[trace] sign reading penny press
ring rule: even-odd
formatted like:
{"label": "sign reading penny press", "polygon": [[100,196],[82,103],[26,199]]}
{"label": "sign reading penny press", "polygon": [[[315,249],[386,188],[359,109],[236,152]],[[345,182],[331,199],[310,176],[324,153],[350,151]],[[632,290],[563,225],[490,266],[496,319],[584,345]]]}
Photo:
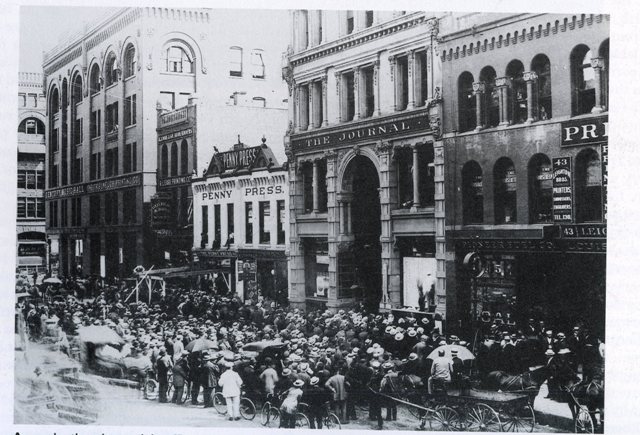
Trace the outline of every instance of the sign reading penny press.
{"label": "sign reading penny press", "polygon": [[604,142],[608,140],[608,115],[601,117],[567,121],[561,123],[562,133],[561,146],[571,146],[584,144]]}
{"label": "sign reading penny press", "polygon": [[572,188],[571,157],[562,157],[560,158],[554,158],[552,163],[553,171],[553,185],[552,189],[553,205],[553,220],[556,222],[572,222],[573,218],[573,193]]}

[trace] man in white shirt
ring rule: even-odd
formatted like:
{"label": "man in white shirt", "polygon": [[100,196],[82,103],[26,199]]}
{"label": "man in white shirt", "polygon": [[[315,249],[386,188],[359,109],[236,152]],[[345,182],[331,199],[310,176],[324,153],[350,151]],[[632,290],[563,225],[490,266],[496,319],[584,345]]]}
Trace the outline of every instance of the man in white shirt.
{"label": "man in white shirt", "polygon": [[446,383],[451,381],[451,375],[453,371],[453,367],[451,358],[445,357],[445,351],[441,349],[438,353],[438,357],[434,359],[431,369],[431,375],[428,380],[428,390],[429,394],[433,394],[433,382],[442,382]]}
{"label": "man in white shirt", "polygon": [[222,387],[222,393],[225,398],[229,417],[229,421],[236,420],[240,420],[240,415],[239,410],[241,387],[243,382],[238,373],[233,370],[233,362],[226,362],[225,365],[227,369],[220,377],[218,384]]}

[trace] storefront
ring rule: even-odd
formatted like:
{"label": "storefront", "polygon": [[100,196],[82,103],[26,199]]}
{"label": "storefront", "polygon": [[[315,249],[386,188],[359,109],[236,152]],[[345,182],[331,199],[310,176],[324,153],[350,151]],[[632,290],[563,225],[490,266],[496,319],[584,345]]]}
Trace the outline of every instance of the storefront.
{"label": "storefront", "polygon": [[270,300],[286,305],[288,298],[288,263],[287,258],[288,224],[288,185],[286,168],[279,164],[263,138],[263,144],[256,147],[248,147],[241,143],[235,144],[231,150],[214,154],[206,174],[192,183],[194,203],[193,252],[194,270],[207,271],[216,288],[228,289],[247,301]]}

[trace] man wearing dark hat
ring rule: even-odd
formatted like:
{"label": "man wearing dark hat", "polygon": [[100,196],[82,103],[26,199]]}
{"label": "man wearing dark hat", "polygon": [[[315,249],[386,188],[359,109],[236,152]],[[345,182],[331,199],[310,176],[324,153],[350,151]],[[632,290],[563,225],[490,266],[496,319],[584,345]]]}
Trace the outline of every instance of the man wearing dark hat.
{"label": "man wearing dark hat", "polygon": [[326,402],[331,401],[331,394],[327,389],[320,385],[319,378],[315,376],[310,379],[308,387],[304,391],[301,401],[309,405],[309,414],[310,428],[313,429],[317,427],[317,429],[322,429],[322,422],[323,408]]}
{"label": "man wearing dark hat", "polygon": [[183,350],[178,358],[177,358],[173,367],[173,384],[174,390],[171,402],[179,405],[184,403],[183,397],[184,395],[184,389],[189,370],[187,356],[190,352]]}
{"label": "man wearing dark hat", "polygon": [[212,396],[214,388],[216,388],[218,384],[217,381],[217,367],[213,363],[213,355],[206,353],[203,358],[202,373],[202,384],[204,389],[203,393],[204,407],[207,408],[213,407],[213,403]]}
{"label": "man wearing dark hat", "polygon": [[383,429],[382,409],[384,398],[380,395],[381,389],[381,385],[384,375],[382,372],[380,362],[376,360],[371,361],[372,374],[368,384],[368,391],[371,393],[369,397],[369,420],[377,420],[379,430]]}
{"label": "man wearing dark hat", "polygon": [[156,363],[157,374],[159,386],[159,403],[167,403],[168,379],[168,375],[169,371],[172,367],[172,362],[168,356],[165,348],[161,347],[159,351],[159,357]]}

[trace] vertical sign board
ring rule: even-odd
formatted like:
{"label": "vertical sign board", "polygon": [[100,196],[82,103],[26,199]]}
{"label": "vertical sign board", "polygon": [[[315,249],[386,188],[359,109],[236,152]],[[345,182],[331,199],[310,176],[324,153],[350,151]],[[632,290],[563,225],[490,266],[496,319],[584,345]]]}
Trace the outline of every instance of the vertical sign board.
{"label": "vertical sign board", "polygon": [[554,222],[572,222],[573,218],[573,193],[572,188],[571,157],[561,157],[559,158],[554,158],[552,163],[553,167],[553,218]]}
{"label": "vertical sign board", "polygon": [[607,222],[607,218],[608,204],[607,199],[608,191],[607,193],[608,183],[608,142],[606,142],[601,145],[602,177],[603,204],[603,213],[604,221]]}
{"label": "vertical sign board", "polygon": [[103,278],[107,277],[106,276],[106,259],[104,255],[100,255],[100,276]]}

